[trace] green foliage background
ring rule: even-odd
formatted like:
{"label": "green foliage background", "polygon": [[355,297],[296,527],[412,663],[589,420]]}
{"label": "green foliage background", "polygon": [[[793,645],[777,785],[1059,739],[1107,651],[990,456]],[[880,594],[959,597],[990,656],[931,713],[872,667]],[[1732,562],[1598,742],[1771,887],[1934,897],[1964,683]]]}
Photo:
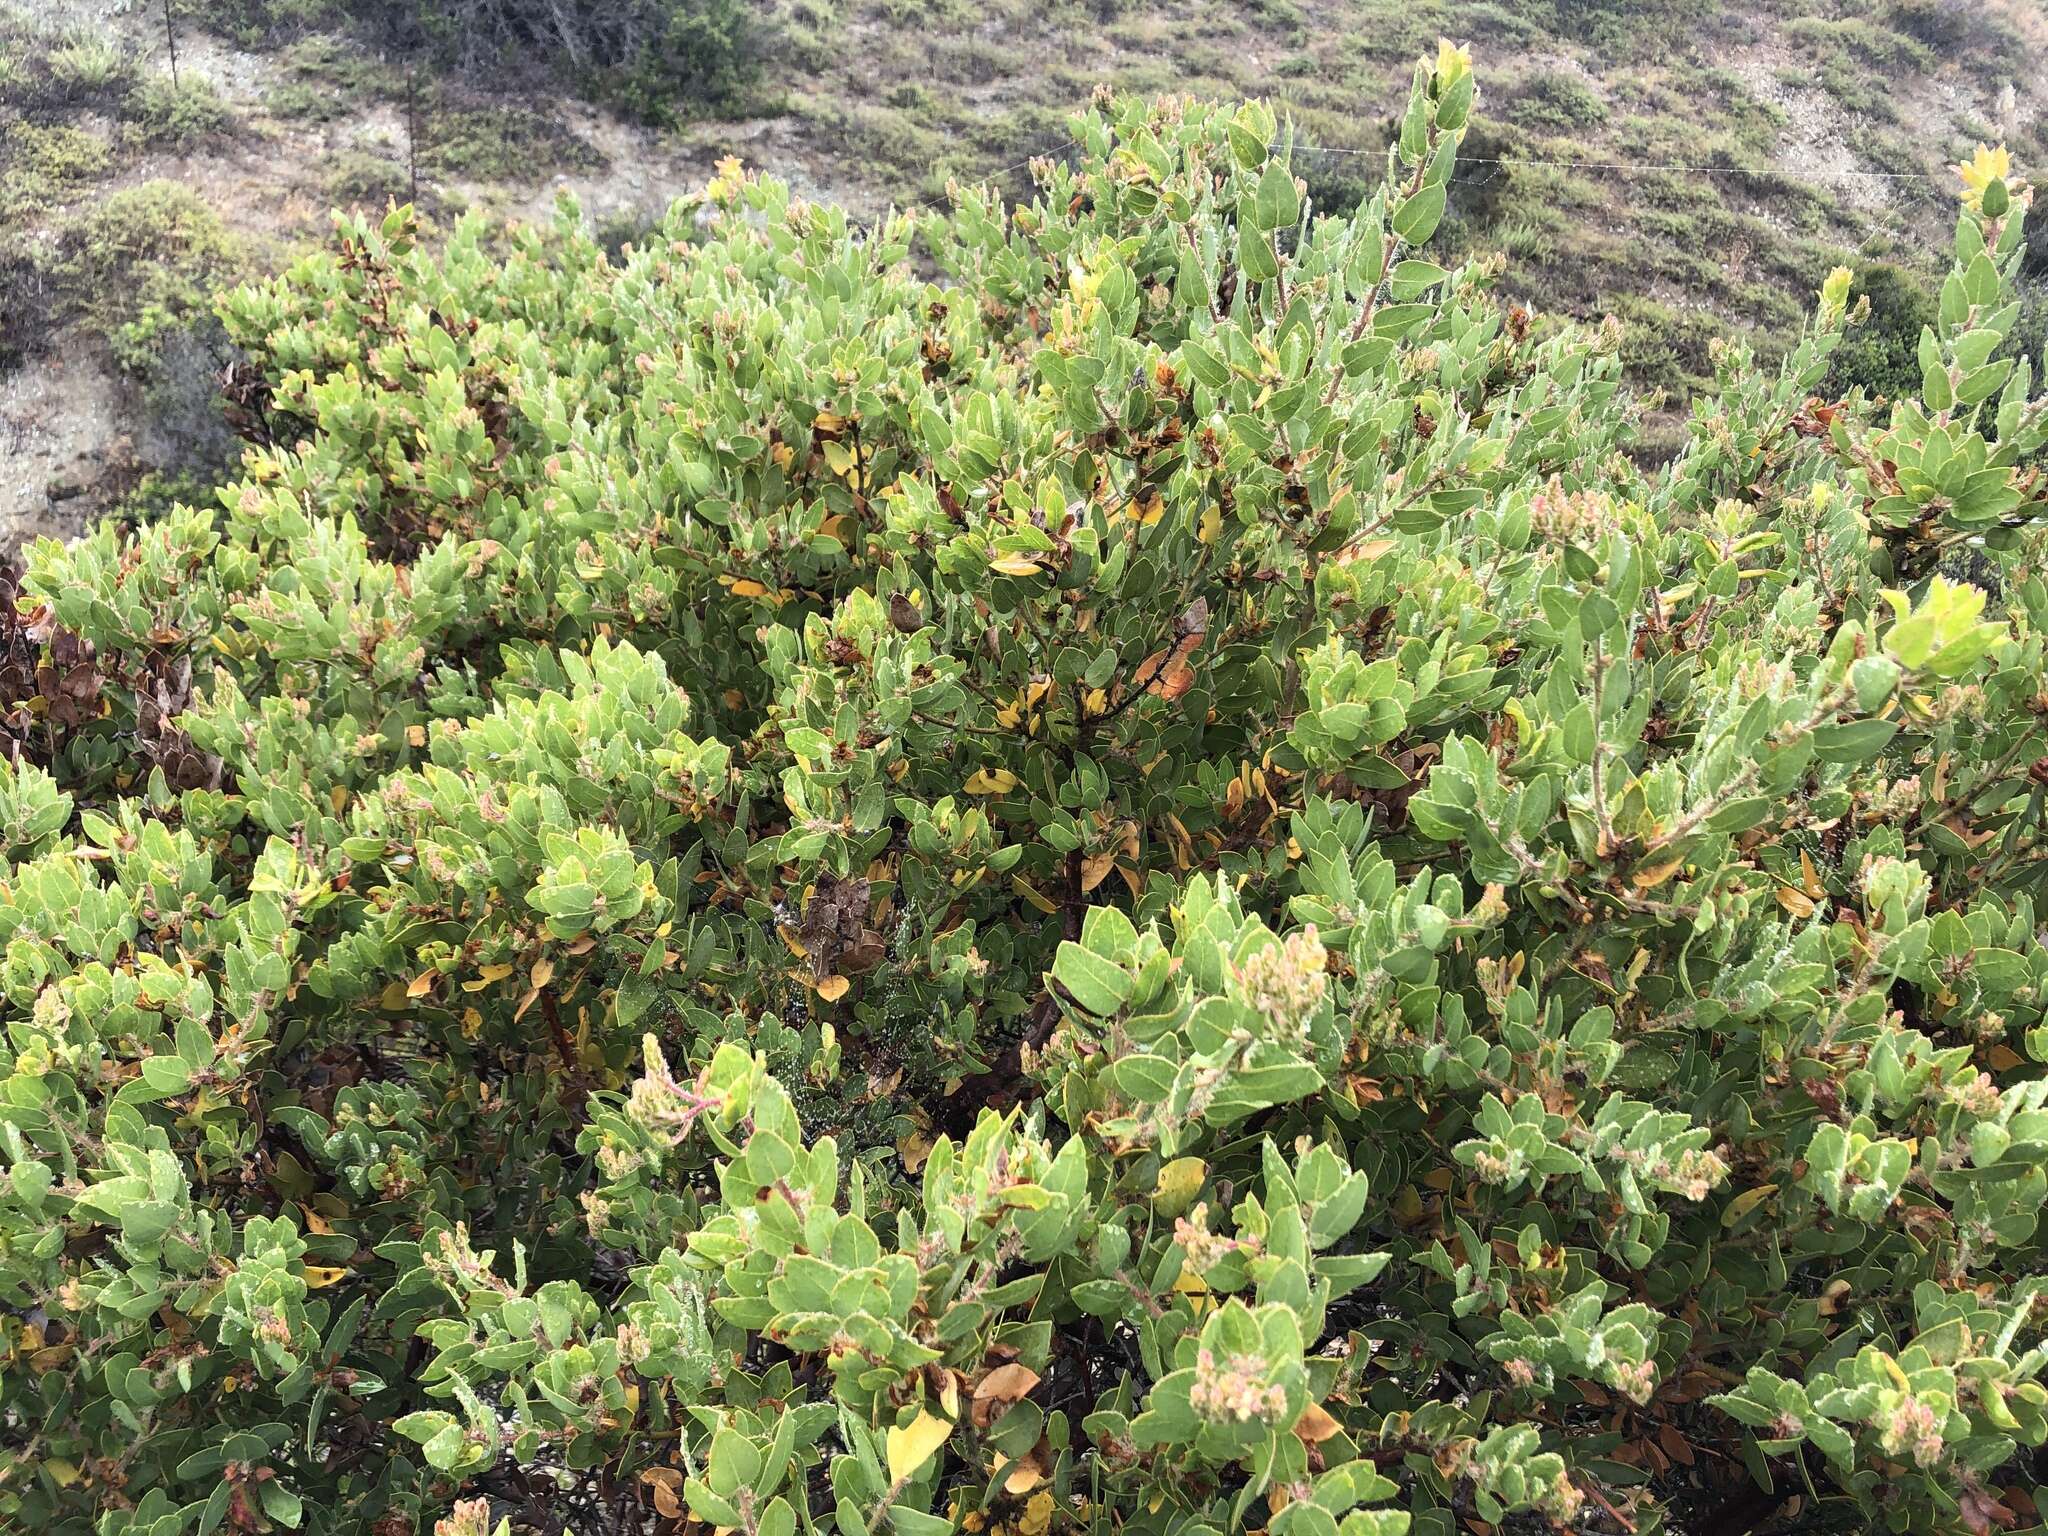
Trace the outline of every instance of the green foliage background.
{"label": "green foliage background", "polygon": [[1543,1521],[1587,1531],[1756,1520],[1787,1489],[1862,1527],[1977,1533],[2026,1521],[2048,1418],[2040,1213],[2048,1194],[2048,950],[2041,939],[2047,403],[2010,345],[2030,188],[1998,151],[1969,163],[1952,258],[1896,406],[1818,395],[1853,313],[1845,268],[1780,368],[1726,346],[1671,465],[1638,467],[1615,330],[1534,333],[1492,263],[1428,259],[1475,94],[1470,62],[1448,44],[1421,65],[1382,180],[1348,218],[1313,218],[1270,109],[1105,100],[1016,210],[987,188],[866,229],[733,166],[616,262],[565,218],[497,256],[470,224],[430,255],[402,210],[222,303],[251,451],[215,505],[32,550],[5,592],[0,1180],[0,1515],[49,1532],[485,1531],[561,1508],[590,1530],[656,1519],[757,1532],[994,1529],[1380,1536]]}

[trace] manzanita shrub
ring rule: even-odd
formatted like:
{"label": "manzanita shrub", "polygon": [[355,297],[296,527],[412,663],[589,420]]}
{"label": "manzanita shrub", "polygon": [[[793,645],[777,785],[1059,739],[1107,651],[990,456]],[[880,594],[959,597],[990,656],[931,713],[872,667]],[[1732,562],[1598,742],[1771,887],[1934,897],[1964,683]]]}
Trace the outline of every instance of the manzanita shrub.
{"label": "manzanita shrub", "polygon": [[1429,260],[1475,83],[1450,46],[1420,66],[1381,189],[1348,220],[1316,217],[1268,108],[1102,100],[1021,209],[982,189],[866,229],[733,166],[618,261],[563,221],[496,256],[468,226],[430,255],[403,211],[224,303],[249,453],[218,505],[31,551],[4,593],[0,1092],[0,1524],[53,1535],[544,1530],[1357,1536],[1763,1530],[1791,1508],[1842,1529],[1980,1533],[2038,1523],[2048,1364],[2048,955],[2041,924],[2048,772],[2048,403],[2006,343],[2029,190],[1998,150],[1972,160],[1917,399],[1815,398],[1849,315],[1840,271],[1781,367],[1732,346],[1675,462],[1636,464],[1611,334],[1541,323],[1497,293],[1497,265]]}

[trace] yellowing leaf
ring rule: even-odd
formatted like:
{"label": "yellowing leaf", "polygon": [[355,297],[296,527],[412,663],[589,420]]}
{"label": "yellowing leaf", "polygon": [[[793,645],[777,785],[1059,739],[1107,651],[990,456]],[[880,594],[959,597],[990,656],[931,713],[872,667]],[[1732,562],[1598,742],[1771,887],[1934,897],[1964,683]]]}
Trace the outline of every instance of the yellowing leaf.
{"label": "yellowing leaf", "polygon": [[536,989],[546,987],[554,974],[555,966],[552,959],[543,958],[534,962],[530,971],[530,983]]}
{"label": "yellowing leaf", "polygon": [[1185,1210],[1201,1187],[1207,1173],[1205,1161],[1195,1157],[1182,1157],[1167,1163],[1160,1170],[1154,1195],[1154,1204],[1162,1216],[1175,1217]]}
{"label": "yellowing leaf", "polygon": [[731,582],[730,589],[734,595],[745,597],[766,597],[769,590],[763,583],[749,579],[742,579]]}
{"label": "yellowing leaf", "polygon": [[1637,889],[1644,890],[1652,889],[1666,881],[1682,867],[1684,861],[1683,856],[1636,869],[1630,874],[1631,882]]}
{"label": "yellowing leaf", "polygon": [[1199,1316],[1207,1307],[1215,1306],[1215,1298],[1209,1294],[1209,1286],[1202,1276],[1190,1269],[1184,1268],[1175,1280],[1172,1289],[1176,1292],[1189,1297],[1192,1310]]}
{"label": "yellowing leaf", "polygon": [[319,1289],[332,1285],[345,1277],[349,1273],[345,1267],[305,1265],[303,1269],[304,1280],[309,1289]]}
{"label": "yellowing leaf", "polygon": [[850,987],[849,979],[839,975],[832,975],[819,980],[816,986],[817,995],[826,1002],[833,1002],[844,996]]}
{"label": "yellowing leaf", "polygon": [[892,1485],[904,1483],[937,1452],[950,1436],[952,1424],[921,1409],[909,1426],[889,1428],[886,1436],[887,1466]]}
{"label": "yellowing leaf", "polygon": [[1733,1226],[1777,1190],[1778,1184],[1769,1183],[1746,1190],[1731,1201],[1723,1214],[1722,1223],[1724,1227]]}
{"label": "yellowing leaf", "polygon": [[1035,560],[1025,556],[1004,556],[995,558],[990,561],[990,568],[1001,574],[1021,577],[1043,575],[1043,569]]}
{"label": "yellowing leaf", "polygon": [[1011,884],[1025,899],[1028,903],[1041,913],[1050,915],[1057,913],[1059,909],[1056,903],[1046,897],[1020,875],[1012,875]]}
{"label": "yellowing leaf", "polygon": [[412,1000],[426,995],[432,988],[435,977],[434,972],[426,972],[414,978],[406,986],[406,996]]}
{"label": "yellowing leaf", "polygon": [[1018,1461],[1005,1475],[1004,1490],[1012,1496],[1019,1496],[1029,1491],[1044,1479],[1044,1473],[1032,1460]]}
{"label": "yellowing leaf", "polygon": [[976,795],[988,795],[1003,794],[1015,789],[1021,781],[1015,774],[1006,769],[979,769],[966,780],[962,787],[966,793]]}
{"label": "yellowing leaf", "polygon": [[1043,1536],[1049,1527],[1055,1506],[1054,1497],[1050,1491],[1042,1490],[1032,1495],[1017,1525],[1018,1536]]}

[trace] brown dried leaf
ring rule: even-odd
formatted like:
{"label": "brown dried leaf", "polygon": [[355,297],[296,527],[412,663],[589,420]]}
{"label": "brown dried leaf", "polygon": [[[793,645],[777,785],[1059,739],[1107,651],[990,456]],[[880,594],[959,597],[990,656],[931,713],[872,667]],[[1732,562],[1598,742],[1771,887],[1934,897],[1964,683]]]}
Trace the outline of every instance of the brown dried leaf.
{"label": "brown dried leaf", "polygon": [[1680,1466],[1691,1467],[1695,1461],[1694,1451],[1686,1437],[1674,1424],[1667,1421],[1659,1428],[1658,1441],[1660,1446],[1673,1462]]}
{"label": "brown dried leaf", "polygon": [[974,1387],[973,1398],[975,1402],[1014,1402],[1026,1396],[1038,1385],[1041,1378],[1036,1372],[1021,1364],[1013,1362],[994,1368]]}
{"label": "brown dried leaf", "polygon": [[1105,880],[1116,866],[1116,857],[1114,853],[1103,853],[1085,857],[1082,862],[1081,888],[1084,893],[1092,892]]}
{"label": "brown dried leaf", "polygon": [[1303,1412],[1292,1427],[1294,1435],[1308,1445],[1318,1444],[1333,1437],[1341,1432],[1341,1425],[1319,1405],[1311,1404]]}
{"label": "brown dried leaf", "polygon": [[1137,680],[1150,692],[1170,702],[1181,697],[1193,686],[1197,675],[1190,661],[1206,637],[1209,619],[1207,599],[1197,597],[1176,620],[1174,644],[1149,656],[1136,673]]}
{"label": "brown dried leaf", "polygon": [[677,1491],[683,1482],[681,1474],[673,1468],[648,1468],[641,1473],[642,1480],[651,1486],[654,1504],[659,1514],[665,1519],[676,1520],[683,1518],[684,1508]]}

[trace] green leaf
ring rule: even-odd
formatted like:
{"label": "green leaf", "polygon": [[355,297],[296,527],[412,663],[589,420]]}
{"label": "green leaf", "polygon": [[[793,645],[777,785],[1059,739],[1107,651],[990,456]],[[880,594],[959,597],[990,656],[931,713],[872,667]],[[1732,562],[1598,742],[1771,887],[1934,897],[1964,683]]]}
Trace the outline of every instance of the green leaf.
{"label": "green leaf", "polygon": [[1252,221],[1243,221],[1238,225],[1237,238],[1238,264],[1245,277],[1251,282],[1260,283],[1271,281],[1279,272],[1278,260],[1271,244],[1270,237]]}
{"label": "green leaf", "polygon": [[1276,158],[1268,161],[1257,186],[1255,198],[1257,222],[1261,230],[1270,233],[1293,228],[1299,221],[1301,210],[1301,197],[1291,170]]}
{"label": "green leaf", "polygon": [[1443,186],[1426,186],[1402,202],[1392,216],[1392,230],[1403,241],[1412,246],[1422,245],[1433,235],[1445,211],[1446,195]]}
{"label": "green leaf", "polygon": [[1132,997],[1135,979],[1121,967],[1072,941],[1061,941],[1050,977],[1083,1009],[1099,1016],[1113,1016]]}
{"label": "green leaf", "polygon": [[1814,754],[1824,762],[1853,763],[1865,761],[1878,755],[1898,733],[1898,723],[1886,720],[1860,720],[1818,727],[1813,734]]}

